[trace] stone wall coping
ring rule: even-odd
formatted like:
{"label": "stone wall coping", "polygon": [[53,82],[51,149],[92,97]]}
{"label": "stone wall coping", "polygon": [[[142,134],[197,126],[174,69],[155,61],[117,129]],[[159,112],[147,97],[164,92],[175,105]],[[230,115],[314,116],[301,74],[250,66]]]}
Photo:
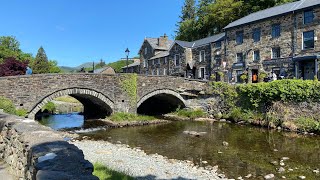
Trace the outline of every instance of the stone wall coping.
{"label": "stone wall coping", "polygon": [[61,133],[44,126],[33,120],[5,114],[0,114],[0,158],[4,159],[18,178],[27,179],[37,179],[41,180],[50,179],[80,179],[97,180],[98,178],[92,175],[93,169],[93,165],[88,161],[84,159],[84,156],[82,151],[72,144],[69,144]]}

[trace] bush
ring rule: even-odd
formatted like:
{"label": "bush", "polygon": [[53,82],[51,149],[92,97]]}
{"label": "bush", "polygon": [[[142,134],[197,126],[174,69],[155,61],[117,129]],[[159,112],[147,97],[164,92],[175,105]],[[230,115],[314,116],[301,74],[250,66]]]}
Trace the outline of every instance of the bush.
{"label": "bush", "polygon": [[133,114],[129,113],[122,112],[119,112],[115,113],[109,117],[106,118],[109,119],[112,121],[118,122],[125,121],[146,121],[155,120],[156,118],[152,116],[140,115]]}
{"label": "bush", "polygon": [[51,113],[54,113],[56,111],[56,107],[54,103],[50,102],[48,102],[42,109],[42,111],[47,111]]}
{"label": "bush", "polygon": [[298,127],[298,129],[308,132],[316,131],[320,131],[320,122],[319,122],[316,120],[312,118],[306,117],[300,117],[296,120],[296,124]]}
{"label": "bush", "polygon": [[203,110],[199,109],[194,110],[184,109],[179,109],[175,112],[173,113],[179,116],[186,117],[193,119],[203,117],[207,116],[206,115],[206,114]]}
{"label": "bush", "polygon": [[15,114],[16,112],[15,106],[14,105],[11,100],[7,99],[8,98],[2,97],[0,95],[0,109],[1,109],[5,110],[3,111],[10,114]]}
{"label": "bush", "polygon": [[26,117],[28,113],[28,111],[24,109],[17,109],[15,113],[17,116]]}

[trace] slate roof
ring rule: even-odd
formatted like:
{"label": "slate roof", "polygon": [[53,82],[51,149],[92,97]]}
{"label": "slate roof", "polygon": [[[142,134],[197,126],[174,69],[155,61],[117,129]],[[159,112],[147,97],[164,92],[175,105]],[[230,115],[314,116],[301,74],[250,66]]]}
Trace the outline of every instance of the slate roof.
{"label": "slate roof", "polygon": [[167,51],[162,51],[164,52],[160,52],[148,60],[151,60],[159,58],[169,56],[169,52]]}
{"label": "slate roof", "polygon": [[95,68],[94,73],[102,73],[103,71],[108,69],[112,67],[107,66],[102,68],[96,69]]}
{"label": "slate roof", "polygon": [[[133,63],[128,65],[128,66],[129,67],[140,66],[140,62],[135,62]],[[127,68],[127,66],[125,66],[123,67],[121,68],[123,69]]]}
{"label": "slate roof", "polygon": [[150,45],[151,45],[153,49],[162,50],[168,50],[173,42],[173,41],[168,39],[165,45],[165,47],[162,47],[158,45],[158,38],[146,38],[146,41],[148,41]]}
{"label": "slate roof", "polygon": [[213,42],[215,42],[221,40],[225,37],[225,33],[219,33],[221,34],[216,34],[216,35],[205,38],[191,42],[176,40],[175,43],[176,43],[183,47],[188,48],[193,48],[201,46],[212,43]]}
{"label": "slate roof", "polygon": [[315,6],[320,5],[320,0],[300,0],[300,1],[289,3],[277,6],[263,10],[250,14],[249,15],[235,21],[226,26],[224,29],[226,29],[234,27],[264,19],[280,15],[307,8]]}

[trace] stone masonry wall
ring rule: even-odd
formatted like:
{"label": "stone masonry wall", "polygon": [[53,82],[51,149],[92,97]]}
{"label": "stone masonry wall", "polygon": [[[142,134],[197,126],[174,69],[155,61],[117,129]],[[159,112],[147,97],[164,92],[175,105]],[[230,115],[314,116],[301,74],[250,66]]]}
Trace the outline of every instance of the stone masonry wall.
{"label": "stone masonry wall", "polygon": [[[186,61],[185,48],[184,48],[177,44],[174,44],[174,45],[171,49],[169,53],[170,54],[168,59],[169,61],[169,74],[171,75],[184,76],[186,68]],[[178,66],[176,66],[175,59],[175,55],[179,55],[180,59],[180,65]]]}
{"label": "stone masonry wall", "polygon": [[[313,9],[314,15],[314,20],[312,23],[308,24],[304,24],[304,15],[303,11],[297,13],[296,17],[297,25],[296,39],[297,39],[296,45],[296,49],[295,53],[299,55],[299,56],[316,55],[320,52],[320,30],[319,32],[320,26],[320,7]],[[315,38],[316,36],[318,40],[315,40],[315,48],[313,49],[303,50],[302,43],[303,45],[303,32],[310,31],[310,30],[314,30],[315,34]]]}
{"label": "stone masonry wall", "polygon": [[[200,73],[200,68],[205,68],[205,77],[206,75],[208,80],[210,73],[211,66],[210,68],[211,58],[211,46],[212,45],[208,44],[203,46],[193,48],[192,51],[193,57],[194,65],[196,68],[195,78],[198,79],[202,78]],[[205,51],[205,59],[200,62],[200,53],[201,51]]]}
{"label": "stone masonry wall", "polygon": [[1,114],[0,115],[0,156],[10,167],[17,179],[36,180],[57,180],[66,179],[89,180],[98,180],[98,178],[92,175],[93,169],[93,165],[88,161],[84,159],[83,152],[75,146],[70,144],[64,140],[63,136],[57,132],[53,132],[50,128],[39,125],[37,122],[27,119],[21,119],[17,117]]}

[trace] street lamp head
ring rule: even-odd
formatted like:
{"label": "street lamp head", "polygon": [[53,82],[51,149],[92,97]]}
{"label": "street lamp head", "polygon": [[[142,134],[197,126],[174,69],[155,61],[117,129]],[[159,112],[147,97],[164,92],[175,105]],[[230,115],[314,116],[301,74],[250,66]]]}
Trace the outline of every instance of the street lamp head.
{"label": "street lamp head", "polygon": [[129,55],[130,52],[128,48],[125,50],[126,56],[130,56]]}

